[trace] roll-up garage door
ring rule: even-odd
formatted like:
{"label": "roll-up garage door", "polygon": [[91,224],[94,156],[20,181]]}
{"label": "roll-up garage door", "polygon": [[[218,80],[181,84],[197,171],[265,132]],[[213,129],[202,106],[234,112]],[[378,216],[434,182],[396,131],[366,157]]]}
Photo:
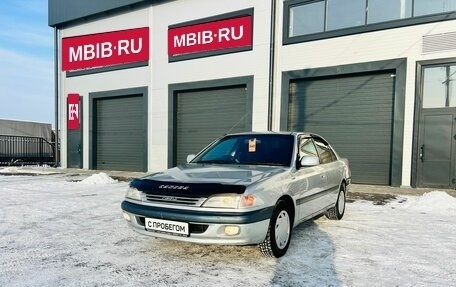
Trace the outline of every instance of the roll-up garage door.
{"label": "roll-up garage door", "polygon": [[394,77],[391,72],[387,73],[386,72],[333,78],[304,79],[291,82],[290,87],[288,119],[288,129],[294,131],[305,131],[317,133],[326,138],[341,156],[349,159],[352,172],[352,182],[372,184],[390,184],[393,122]]}
{"label": "roll-up garage door", "polygon": [[230,133],[244,132],[248,130],[251,116],[247,103],[247,97],[246,86],[226,87],[228,88],[209,89],[193,91],[183,91],[177,93],[176,130],[176,164],[186,163],[187,154],[195,154],[217,138],[225,134]]}
{"label": "roll-up garage door", "polygon": [[146,116],[144,112],[142,95],[133,95],[135,96],[118,97],[97,99],[95,102],[95,137],[94,148],[96,152],[95,157],[96,169],[105,170],[140,171],[146,171],[146,163],[147,157],[146,146]]}

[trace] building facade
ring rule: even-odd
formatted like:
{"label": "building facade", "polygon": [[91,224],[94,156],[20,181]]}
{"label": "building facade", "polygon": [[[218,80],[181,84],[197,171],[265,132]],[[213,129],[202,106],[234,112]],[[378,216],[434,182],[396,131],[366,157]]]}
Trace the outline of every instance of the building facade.
{"label": "building facade", "polygon": [[199,0],[159,1],[124,0],[120,1],[76,1],[49,0],[49,25],[55,28],[58,67],[57,75],[62,145],[62,166],[79,168],[143,171],[157,171],[185,162],[186,154],[195,153],[217,137],[227,133],[257,130],[303,130],[317,133],[328,139],[339,153],[350,160],[354,182],[398,186],[454,187],[456,183],[456,91],[453,87],[456,70],[456,0],[337,0],[221,1]]}

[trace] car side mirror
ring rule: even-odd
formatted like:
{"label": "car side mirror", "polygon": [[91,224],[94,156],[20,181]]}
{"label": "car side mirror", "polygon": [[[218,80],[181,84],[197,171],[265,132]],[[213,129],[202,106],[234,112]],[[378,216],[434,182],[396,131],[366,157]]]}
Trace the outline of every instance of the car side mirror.
{"label": "car side mirror", "polygon": [[310,167],[314,166],[319,165],[319,158],[315,156],[303,156],[300,161],[300,167]]}
{"label": "car side mirror", "polygon": [[186,159],[187,163],[189,163],[197,156],[194,154],[189,154]]}

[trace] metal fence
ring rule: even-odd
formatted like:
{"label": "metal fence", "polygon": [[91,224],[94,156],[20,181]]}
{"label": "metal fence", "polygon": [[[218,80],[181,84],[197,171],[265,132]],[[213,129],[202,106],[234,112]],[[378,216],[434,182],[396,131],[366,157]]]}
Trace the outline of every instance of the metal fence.
{"label": "metal fence", "polygon": [[48,141],[40,137],[16,136],[4,135],[0,135],[0,166],[11,166],[34,165],[54,165],[55,148],[55,144]]}

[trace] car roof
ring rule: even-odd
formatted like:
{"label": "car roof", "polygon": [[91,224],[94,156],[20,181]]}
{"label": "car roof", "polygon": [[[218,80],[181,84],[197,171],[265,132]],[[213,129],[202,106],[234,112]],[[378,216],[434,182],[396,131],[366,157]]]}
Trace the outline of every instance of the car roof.
{"label": "car roof", "polygon": [[241,135],[294,135],[292,136],[301,135],[306,135],[310,136],[314,135],[319,137],[320,136],[312,133],[304,132],[300,132],[280,131],[253,131],[251,132],[247,132],[237,133],[227,134],[224,136]]}
{"label": "car roof", "polygon": [[323,141],[324,143],[329,144],[327,140],[321,136],[317,134],[308,132],[300,132],[280,131],[253,131],[251,132],[246,132],[238,133],[226,134],[225,136],[246,135],[281,135],[302,136],[306,136],[314,138],[314,139],[317,138]]}

